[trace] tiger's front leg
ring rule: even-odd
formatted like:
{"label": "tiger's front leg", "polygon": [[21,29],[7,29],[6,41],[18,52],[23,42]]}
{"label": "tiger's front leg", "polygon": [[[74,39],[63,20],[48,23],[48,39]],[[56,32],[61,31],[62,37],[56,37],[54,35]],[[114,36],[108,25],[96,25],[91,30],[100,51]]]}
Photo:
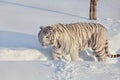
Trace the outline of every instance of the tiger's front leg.
{"label": "tiger's front leg", "polygon": [[54,53],[53,56],[54,60],[60,60],[62,57],[61,53]]}
{"label": "tiger's front leg", "polygon": [[79,54],[79,53],[78,49],[72,49],[70,52],[71,60],[74,61],[80,61]]}
{"label": "tiger's front leg", "polygon": [[59,49],[54,49],[53,58],[55,60],[60,60],[62,57],[62,51]]}
{"label": "tiger's front leg", "polygon": [[61,49],[56,49],[58,50],[54,50],[54,52],[53,56],[54,60],[58,60],[63,59],[68,61],[69,59],[66,53]]}
{"label": "tiger's front leg", "polygon": [[79,61],[80,60],[79,55],[78,53],[70,53],[71,59],[73,61]]}

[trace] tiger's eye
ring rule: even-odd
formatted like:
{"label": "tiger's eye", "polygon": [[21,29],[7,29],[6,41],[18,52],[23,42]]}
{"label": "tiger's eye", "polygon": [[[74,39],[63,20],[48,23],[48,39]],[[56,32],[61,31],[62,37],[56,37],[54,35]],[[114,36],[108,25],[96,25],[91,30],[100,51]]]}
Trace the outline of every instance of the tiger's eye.
{"label": "tiger's eye", "polygon": [[46,38],[49,38],[49,36],[46,36]]}

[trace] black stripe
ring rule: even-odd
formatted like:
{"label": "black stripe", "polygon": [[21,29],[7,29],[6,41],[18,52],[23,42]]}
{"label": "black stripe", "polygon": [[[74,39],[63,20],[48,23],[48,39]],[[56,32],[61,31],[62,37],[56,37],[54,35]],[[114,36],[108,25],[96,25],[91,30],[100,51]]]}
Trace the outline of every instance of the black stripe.
{"label": "black stripe", "polygon": [[93,35],[93,41],[92,39],[93,47],[95,47],[96,46],[97,40],[96,41],[97,35]]}
{"label": "black stripe", "polygon": [[[96,51],[94,52],[99,53],[103,51],[104,50],[106,49],[104,48],[100,49],[102,50]],[[96,48],[96,50],[97,50],[97,49]]]}

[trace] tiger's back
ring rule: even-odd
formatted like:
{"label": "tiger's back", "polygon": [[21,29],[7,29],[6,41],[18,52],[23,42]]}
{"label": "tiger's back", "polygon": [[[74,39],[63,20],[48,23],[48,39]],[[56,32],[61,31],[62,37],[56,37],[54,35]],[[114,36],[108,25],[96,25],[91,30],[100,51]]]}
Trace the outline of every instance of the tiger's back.
{"label": "tiger's back", "polygon": [[[95,23],[75,23],[73,24],[68,24],[64,25],[60,24],[65,27],[67,28],[63,28],[67,30],[70,35],[71,39],[72,39],[71,42],[78,45],[79,46],[79,50],[80,52],[86,48],[91,47],[94,51],[96,54],[96,58],[97,56],[99,61],[103,61],[105,58],[107,53],[108,53],[107,49],[104,49],[108,47],[108,43],[107,45],[108,41],[107,31],[106,29],[103,25]],[[75,42],[72,42],[73,41]]]}

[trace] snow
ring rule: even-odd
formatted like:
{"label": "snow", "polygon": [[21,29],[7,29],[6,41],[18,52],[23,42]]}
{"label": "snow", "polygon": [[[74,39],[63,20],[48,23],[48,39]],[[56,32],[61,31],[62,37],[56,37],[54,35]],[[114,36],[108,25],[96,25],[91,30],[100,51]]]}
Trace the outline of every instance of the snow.
{"label": "snow", "polygon": [[[93,55],[92,56],[92,51],[88,50],[86,51],[82,51],[80,58],[82,58],[82,61],[75,62],[62,60],[56,61],[55,62],[52,58],[52,52],[53,54],[51,47],[45,48],[44,49],[38,41],[37,35],[39,31],[39,27],[41,26],[45,26],[50,24],[63,23],[85,22],[94,22],[100,23],[104,25],[108,30],[109,36],[109,49],[111,54],[120,54],[120,15],[119,17],[120,11],[120,1],[118,0],[104,0],[106,1],[100,0],[98,2],[98,13],[97,11],[98,19],[95,21],[93,20],[91,21],[88,19],[89,15],[89,1],[83,0],[74,0],[76,1],[70,0],[29,0],[31,1],[25,0],[0,0],[0,80],[108,80],[120,80],[120,58],[110,59],[112,58],[107,58],[107,62],[96,62]],[[70,57],[68,54],[68,58]]]}
{"label": "snow", "polygon": [[11,49],[0,49],[0,61],[14,61],[12,60],[18,61],[16,60],[21,61],[19,60],[23,61],[22,60],[26,61],[33,60],[39,60],[39,58],[42,62],[42,60],[46,60],[48,59],[37,50],[31,49],[13,49],[15,50]]}
{"label": "snow", "polygon": [[0,67],[0,79],[3,80],[81,80],[79,79],[86,80],[107,80],[105,79],[112,80],[119,80],[120,78],[119,67],[120,65],[116,64],[97,63],[89,62],[74,62],[58,61],[44,61],[46,62],[38,61],[32,61],[28,62],[24,61],[16,62],[12,62],[6,61],[8,62],[0,62],[1,66]]}

